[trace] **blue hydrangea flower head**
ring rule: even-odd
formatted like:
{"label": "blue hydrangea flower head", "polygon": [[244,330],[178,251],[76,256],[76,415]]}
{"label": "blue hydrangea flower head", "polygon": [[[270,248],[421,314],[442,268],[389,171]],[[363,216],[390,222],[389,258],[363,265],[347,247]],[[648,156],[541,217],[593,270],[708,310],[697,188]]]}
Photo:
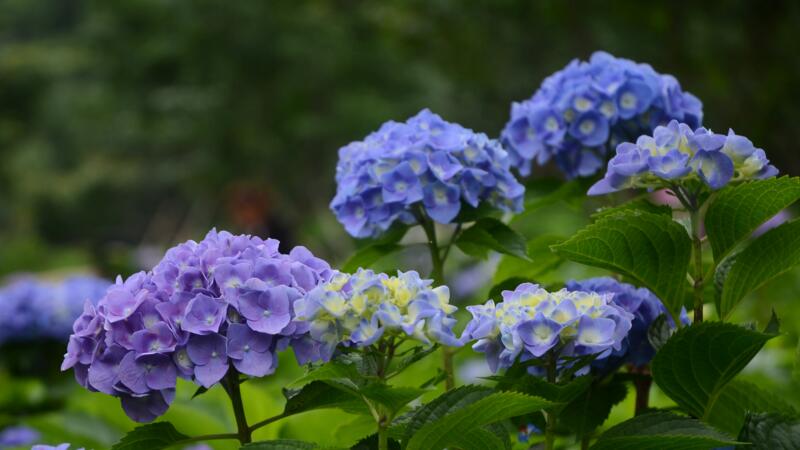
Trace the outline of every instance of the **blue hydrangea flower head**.
{"label": "blue hydrangea flower head", "polygon": [[464,204],[477,208],[482,202],[506,211],[521,211],[524,188],[510,172],[510,160],[507,153],[497,141],[448,121],[426,109],[402,123],[391,121],[384,123],[379,130],[358,141],[341,148],[336,171],[337,193],[330,205],[337,218],[351,235],[361,238],[378,236],[396,222],[410,224],[416,222],[415,213],[421,209],[433,220],[440,223],[450,223],[458,214]]}
{"label": "blue hydrangea flower head", "polygon": [[95,305],[111,282],[94,276],[75,275],[60,281],[47,281],[28,276],[19,277],[0,289],[0,345],[7,342],[15,342],[45,339],[65,340],[70,334],[74,320],[80,315],[86,301]]}
{"label": "blue hydrangea flower head", "polygon": [[501,134],[502,141],[509,151],[513,166],[519,167],[521,174],[529,175],[533,161],[541,166],[552,159],[569,178],[594,175],[605,162],[607,153],[619,143],[634,138],[674,119],[687,123],[694,127],[700,126],[702,119],[702,103],[692,94],[683,91],[674,76],[657,73],[650,65],[616,57],[604,52],[595,52],[587,62],[573,60],[564,68],[545,79],[538,91],[529,99],[512,105],[510,119]]}
{"label": "blue hydrangea flower head", "polygon": [[87,302],[83,313],[74,323],[62,369],[73,368],[78,382],[89,389],[120,397],[124,411],[133,419],[142,422],[150,421],[166,411],[174,397],[177,377],[189,379],[207,388],[220,381],[233,366],[239,373],[260,378],[274,372],[278,364],[277,353],[291,344],[300,363],[319,359],[319,346],[310,337],[308,324],[297,320],[292,303],[332,275],[329,265],[303,247],[296,247],[287,254],[279,252],[279,241],[212,230],[201,242],[189,241],[170,249],[152,271],[137,273],[124,280],[120,278],[107,291],[96,307]]}
{"label": "blue hydrangea flower head", "polygon": [[673,120],[668,125],[656,127],[652,135],[641,135],[635,143],[625,142],[617,145],[616,154],[610,159],[605,177],[590,188],[589,195],[600,195],[630,188],[641,188],[654,189],[664,187],[698,185],[711,190],[717,190],[732,182],[768,178],[777,175],[778,171],[768,160],[764,151],[755,147],[750,140],[729,130],[727,135],[714,133],[704,128],[692,129],[690,125]]}
{"label": "blue hydrangea flower head", "polygon": [[346,347],[365,347],[374,343],[383,336],[394,334],[412,338],[425,344],[438,343],[450,346],[461,346],[460,342],[453,333],[452,328],[457,321],[451,316],[457,308],[449,303],[449,290],[447,286],[431,287],[432,280],[422,279],[416,271],[398,272],[396,277],[363,269],[359,269],[355,274],[335,273],[328,283],[323,283],[312,290],[303,298],[296,300],[294,306],[299,319],[309,321],[311,337],[322,343],[322,360],[329,360],[339,343]]}
{"label": "blue hydrangea flower head", "polygon": [[[620,282],[610,277],[598,277],[579,281],[570,281],[566,283],[566,289],[573,291],[594,292],[604,295],[612,294],[611,302],[633,316],[632,325],[620,348],[615,350],[608,358],[594,361],[592,365],[593,370],[605,373],[615,369],[624,364],[631,364],[639,368],[649,363],[655,353],[647,337],[648,330],[653,321],[662,314],[666,316],[669,323],[674,328],[674,323],[666,308],[658,298],[649,290],[645,288],[638,288],[632,285]],[[684,324],[688,324],[689,318],[684,308],[681,313],[681,320]]]}
{"label": "blue hydrangea flower head", "polygon": [[503,301],[496,304],[492,299],[481,305],[466,307],[473,316],[462,336],[462,341],[477,340],[472,349],[484,354],[492,371],[510,367],[514,362],[542,358],[547,354],[555,354],[559,361],[559,369],[571,365],[565,358],[593,355],[602,360],[622,348],[624,340],[632,325],[633,315],[611,301],[612,294],[600,294],[592,292],[562,290],[551,293],[532,283],[522,283],[513,291],[502,291]]}

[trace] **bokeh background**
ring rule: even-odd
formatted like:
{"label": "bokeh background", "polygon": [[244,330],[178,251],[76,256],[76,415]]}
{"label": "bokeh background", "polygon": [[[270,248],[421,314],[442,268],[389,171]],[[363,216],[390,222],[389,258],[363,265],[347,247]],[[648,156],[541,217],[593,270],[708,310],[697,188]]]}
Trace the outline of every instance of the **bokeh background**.
{"label": "bokeh background", "polygon": [[[404,119],[425,107],[468,127],[496,136],[507,119],[511,102],[529,97],[548,74],[598,49],[653,65],[658,71],[672,74],[704,103],[705,125],[719,132],[731,128],[751,138],[783,173],[800,175],[800,38],[800,1],[652,2],[458,0],[230,2],[206,0],[0,0],[0,277],[30,271],[49,278],[77,271],[112,277],[152,266],[167,247],[189,238],[199,239],[212,227],[279,238],[287,248],[300,243],[337,265],[356,247],[326,207],[336,189],[333,177],[338,148],[367,134],[388,119]],[[48,412],[46,416],[0,408],[0,425],[21,420],[33,422],[48,435],[102,448],[132,425],[121,415],[105,420],[97,417],[119,409],[113,400],[86,393],[71,393],[62,400],[66,412]],[[800,315],[800,276],[794,271],[759,291],[741,309],[742,320],[764,320],[770,313],[758,300],[769,297],[783,317],[789,336],[768,349],[760,376],[779,386],[785,375],[765,374],[791,362]],[[556,204],[520,226],[528,236],[579,228],[585,221],[584,213]],[[169,413],[196,428],[224,428],[227,411],[219,411],[221,396],[187,402]],[[252,409],[280,410],[280,391],[253,389]],[[20,404],[8,386],[0,381],[0,405]],[[559,176],[551,167],[536,171],[535,177]],[[34,378],[30,395],[42,395]]]}

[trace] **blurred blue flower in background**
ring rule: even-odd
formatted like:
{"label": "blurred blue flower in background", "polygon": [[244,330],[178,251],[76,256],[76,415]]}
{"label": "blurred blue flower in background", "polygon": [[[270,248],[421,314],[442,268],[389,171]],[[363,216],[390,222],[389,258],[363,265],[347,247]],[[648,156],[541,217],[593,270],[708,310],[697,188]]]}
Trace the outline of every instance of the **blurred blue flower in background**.
{"label": "blurred blue flower in background", "polygon": [[43,339],[66,340],[72,330],[72,324],[81,313],[87,300],[94,305],[104,294],[111,282],[94,276],[79,276],[75,275],[60,281],[45,281],[29,276],[18,278],[0,289],[0,343],[28,341]]}
{"label": "blurred blue flower in background", "polygon": [[778,171],[768,160],[764,151],[755,147],[751,141],[745,137],[737,135],[731,130],[725,135],[714,133],[704,128],[693,130],[690,125],[673,120],[668,125],[656,127],[652,135],[640,135],[635,143],[625,142],[617,146],[616,154],[609,160],[606,175],[589,189],[589,195],[600,195],[630,188],[646,188],[651,189],[676,186],[686,186],[690,183],[700,184],[714,190],[720,189],[731,182],[768,178],[777,175]]}
{"label": "blurred blue flower in background", "polygon": [[378,236],[396,222],[411,224],[417,221],[416,215],[423,211],[434,221],[445,224],[453,221],[465,204],[475,208],[485,202],[492,207],[508,211],[521,211],[524,189],[510,171],[511,161],[502,146],[482,133],[476,133],[457,124],[447,122],[429,110],[425,109],[404,123],[388,121],[362,141],[354,142],[340,149],[336,172],[337,192],[330,206],[338,219],[352,236],[360,238]]}
{"label": "blurred blue flower in background", "polygon": [[607,153],[619,143],[630,140],[674,119],[699,127],[702,120],[702,103],[692,94],[682,91],[679,83],[673,76],[656,72],[650,65],[616,57],[604,52],[595,52],[587,63],[574,59],[563,69],[549,76],[530,99],[512,104],[510,119],[501,133],[502,142],[508,149],[514,166],[518,167],[522,175],[529,175],[533,161],[540,166],[553,159],[569,178],[595,175],[605,162]]}
{"label": "blurred blue flower in background", "polygon": [[11,426],[0,431],[0,449],[19,447],[30,445],[40,439],[40,435],[38,431],[26,426]]}

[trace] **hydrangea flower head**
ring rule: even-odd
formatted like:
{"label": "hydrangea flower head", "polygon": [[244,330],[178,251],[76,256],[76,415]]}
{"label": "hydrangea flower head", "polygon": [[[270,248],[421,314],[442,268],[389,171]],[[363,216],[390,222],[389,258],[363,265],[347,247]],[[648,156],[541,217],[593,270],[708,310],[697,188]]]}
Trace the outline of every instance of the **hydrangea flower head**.
{"label": "hydrangea flower head", "polygon": [[279,241],[212,230],[201,242],[189,241],[172,248],[152,271],[137,273],[112,285],[96,307],[87,303],[83,313],[75,322],[62,369],[73,368],[78,382],[89,389],[120,397],[125,411],[135,421],[150,421],[164,413],[173,399],[177,377],[190,379],[207,388],[220,381],[232,367],[242,374],[259,377],[274,373],[278,363],[277,352],[292,344],[299,362],[318,359],[319,349],[308,335],[308,324],[296,320],[292,303],[331,275],[330,266],[303,247],[295,247],[287,255],[278,250]]}
{"label": "hydrangea flower head", "polygon": [[[618,306],[633,316],[631,329],[623,340],[621,348],[615,350],[608,358],[597,360],[592,363],[592,368],[603,373],[615,369],[623,364],[631,364],[637,367],[643,366],[650,362],[655,353],[647,337],[648,330],[653,321],[661,315],[665,315],[670,325],[674,328],[675,324],[663,303],[649,290],[645,288],[638,288],[632,285],[620,282],[610,277],[598,277],[579,281],[570,281],[566,283],[566,289],[573,291],[595,292],[599,294],[612,294],[611,301]],[[685,308],[681,312],[681,322],[688,324],[689,320]]]}
{"label": "hydrangea flower head", "polygon": [[[631,328],[633,315],[611,301],[613,294],[600,294],[592,292],[562,290],[551,293],[532,283],[522,283],[513,291],[502,291],[503,301],[496,304],[490,299],[486,304],[466,307],[473,317],[466,327],[462,340],[477,340],[472,349],[485,354],[491,370],[495,372],[500,368],[508,368],[518,359],[524,361],[543,357],[550,352],[561,358],[591,355],[597,355],[596,359],[602,359],[621,349],[626,335]],[[560,363],[560,367],[565,367],[569,363]]]}
{"label": "hydrangea flower head", "polygon": [[94,276],[80,276],[76,275],[57,282],[44,281],[28,276],[16,279],[6,286],[0,289],[0,343],[48,339],[64,340],[70,335],[75,319],[80,316],[86,300],[95,305],[111,282]]}
{"label": "hydrangea flower head", "polygon": [[460,341],[454,336],[452,328],[456,321],[451,315],[457,308],[449,303],[449,290],[447,286],[431,287],[432,281],[423,279],[415,271],[399,272],[396,277],[363,269],[359,269],[354,275],[338,272],[328,282],[320,285],[295,302],[294,307],[299,318],[310,322],[311,336],[322,343],[322,360],[329,360],[340,343],[347,347],[367,347],[382,337],[392,334],[403,335],[427,344],[435,342],[450,346],[461,346]]}
{"label": "hydrangea flower head", "polygon": [[522,174],[528,175],[533,161],[541,165],[554,158],[559,167],[571,178],[593,175],[601,168],[608,151],[619,143],[651,131],[655,127],[676,119],[697,127],[702,121],[702,104],[695,96],[682,90],[677,80],[671,75],[659,74],[649,65],[615,57],[605,52],[595,52],[588,62],[573,60],[563,69],[545,79],[538,91],[528,100],[512,104],[511,116],[502,133],[502,141],[509,150],[513,165],[519,167]]}
{"label": "hydrangea flower head", "polygon": [[378,236],[396,222],[410,224],[415,222],[415,213],[420,207],[437,223],[450,223],[465,204],[476,207],[483,202],[502,210],[521,211],[524,189],[510,172],[510,160],[507,153],[498,142],[481,133],[476,133],[457,124],[446,122],[439,116],[426,109],[403,123],[390,121],[383,124],[379,130],[369,135],[362,141],[354,142],[340,149],[336,173],[337,193],[330,205],[339,220],[350,234],[358,238]]}
{"label": "hydrangea flower head", "polygon": [[769,163],[763,150],[755,147],[750,140],[729,130],[728,135],[716,134],[704,128],[691,129],[690,125],[673,120],[668,125],[656,127],[652,136],[646,135],[640,136],[635,143],[625,142],[617,146],[616,154],[610,159],[605,177],[590,188],[589,195],[599,195],[631,188],[646,188],[650,189],[695,183],[713,190],[719,189],[731,182],[768,178],[777,175],[777,169]]}

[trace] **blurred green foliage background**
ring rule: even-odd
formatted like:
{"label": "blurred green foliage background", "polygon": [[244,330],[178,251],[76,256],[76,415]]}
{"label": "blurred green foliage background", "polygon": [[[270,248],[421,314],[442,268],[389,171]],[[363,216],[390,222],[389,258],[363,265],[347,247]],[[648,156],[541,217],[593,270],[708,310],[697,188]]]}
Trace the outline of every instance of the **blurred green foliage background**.
{"label": "blurred green foliage background", "polygon": [[[326,207],[336,188],[333,177],[338,148],[367,134],[388,119],[403,119],[426,107],[468,127],[496,136],[506,121],[511,102],[529,97],[548,74],[598,49],[653,65],[659,71],[672,74],[704,102],[705,124],[718,132],[731,128],[755,141],[782,172],[800,176],[800,105],[800,1],[652,2],[457,0],[360,1],[66,0],[0,0],[0,276],[19,271],[93,270],[109,277],[151,266],[165,248],[185,239],[200,239],[211,226],[279,238],[287,248],[301,243],[334,263],[343,262],[355,245]],[[796,270],[758,292],[739,310],[741,320],[767,319],[766,300],[776,305],[791,336],[768,348],[753,376],[777,387],[788,386],[784,368],[791,366],[800,317],[800,275]],[[101,448],[130,426],[113,399],[80,391],[65,399],[67,414],[36,417],[32,423],[53,436]],[[212,432],[231,424],[220,391],[190,403],[191,387],[185,387],[168,417],[186,431]],[[548,233],[567,234],[586,223],[585,207],[558,202],[515,224],[528,238]],[[312,431],[321,439],[336,433],[321,411],[316,419],[265,433],[299,437]],[[37,396],[36,383],[0,379],[0,384],[19,388],[0,388],[0,404],[27,401]],[[267,391],[249,387],[249,408],[265,413],[280,410],[279,385]],[[568,264],[559,278],[585,275],[586,270]],[[296,367],[282,374],[277,384],[285,384],[300,372]],[[536,177],[559,176],[552,168],[543,168]],[[113,425],[105,429],[94,423],[104,415]]]}

